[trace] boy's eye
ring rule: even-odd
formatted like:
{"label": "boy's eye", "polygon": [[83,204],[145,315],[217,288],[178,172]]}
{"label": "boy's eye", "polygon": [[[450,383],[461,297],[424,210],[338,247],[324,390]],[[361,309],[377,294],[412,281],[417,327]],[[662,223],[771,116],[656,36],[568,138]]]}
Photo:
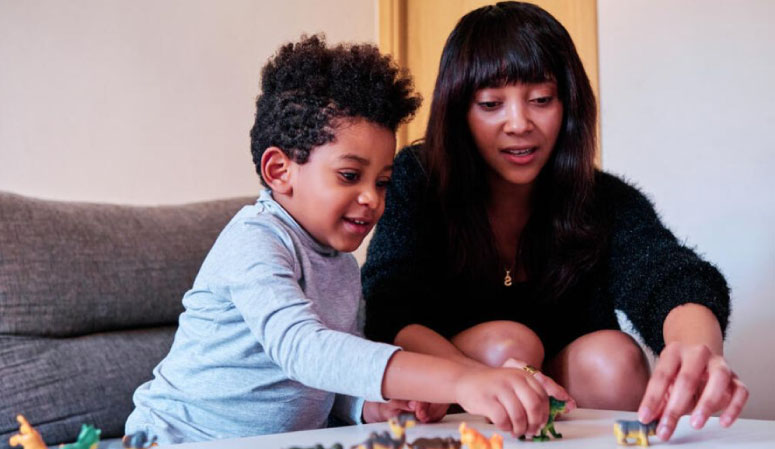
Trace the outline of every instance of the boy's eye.
{"label": "boy's eye", "polygon": [[340,177],[345,181],[348,182],[355,182],[359,180],[359,175],[357,172],[347,171],[341,171],[343,172],[339,172]]}

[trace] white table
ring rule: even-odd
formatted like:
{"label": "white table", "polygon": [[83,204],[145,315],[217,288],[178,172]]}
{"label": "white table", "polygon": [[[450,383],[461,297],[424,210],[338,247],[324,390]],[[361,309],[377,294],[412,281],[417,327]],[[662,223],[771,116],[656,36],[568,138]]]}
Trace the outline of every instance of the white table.
{"label": "white table", "polygon": [[[711,418],[703,429],[697,431],[690,427],[688,417],[684,417],[680,421],[677,429],[670,441],[664,444],[654,436],[650,437],[650,442],[653,447],[673,446],[683,448],[775,448],[775,421],[750,420],[740,419],[729,429],[720,428],[717,418]],[[612,431],[614,421],[618,419],[636,419],[635,413],[582,409],[577,409],[565,415],[554,427],[563,435],[563,439],[540,442],[521,441],[508,435],[504,435],[504,449],[532,447],[539,449],[571,448],[582,449],[618,448]],[[320,443],[327,449],[337,441],[346,449],[367,439],[370,432],[390,430],[386,423],[364,425],[277,434],[218,441],[167,446],[176,449],[285,449],[293,446],[310,447]],[[494,426],[486,423],[484,419],[466,414],[447,415],[442,422],[433,424],[420,424],[407,430],[407,442],[422,437],[445,437],[452,436],[459,440],[458,426],[461,421],[466,421],[486,436],[497,430]]]}

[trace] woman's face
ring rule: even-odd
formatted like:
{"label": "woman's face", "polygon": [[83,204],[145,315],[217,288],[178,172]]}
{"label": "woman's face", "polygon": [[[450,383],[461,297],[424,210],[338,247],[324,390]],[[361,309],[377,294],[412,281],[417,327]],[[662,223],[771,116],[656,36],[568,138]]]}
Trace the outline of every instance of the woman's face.
{"label": "woman's face", "polygon": [[490,169],[491,182],[500,183],[504,181],[513,186],[531,186],[551,155],[563,122],[563,106],[558,96],[556,81],[545,82],[525,84],[521,83],[481,89],[475,92],[467,114],[467,119],[471,133],[481,155]]}

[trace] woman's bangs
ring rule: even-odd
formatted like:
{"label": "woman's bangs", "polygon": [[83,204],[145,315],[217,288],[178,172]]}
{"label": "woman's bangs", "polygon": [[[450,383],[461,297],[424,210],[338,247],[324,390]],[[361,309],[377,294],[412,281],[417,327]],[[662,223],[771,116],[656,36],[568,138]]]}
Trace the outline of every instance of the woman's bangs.
{"label": "woman's bangs", "polygon": [[537,44],[539,40],[532,36],[525,36],[525,29],[515,33],[501,32],[494,26],[478,36],[473,36],[469,42],[479,42],[478,48],[469,48],[470,61],[468,78],[475,90],[488,87],[499,87],[507,84],[520,83],[536,83],[556,79],[549,54]]}

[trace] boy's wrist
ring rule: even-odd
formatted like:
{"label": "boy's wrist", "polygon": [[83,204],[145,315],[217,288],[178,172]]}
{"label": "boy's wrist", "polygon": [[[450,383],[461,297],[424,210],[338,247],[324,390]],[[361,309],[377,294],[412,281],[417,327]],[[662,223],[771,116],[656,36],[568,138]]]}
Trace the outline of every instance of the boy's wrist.
{"label": "boy's wrist", "polygon": [[368,401],[364,401],[362,409],[361,420],[365,424],[377,422],[380,422],[379,415],[379,403],[375,402]]}

